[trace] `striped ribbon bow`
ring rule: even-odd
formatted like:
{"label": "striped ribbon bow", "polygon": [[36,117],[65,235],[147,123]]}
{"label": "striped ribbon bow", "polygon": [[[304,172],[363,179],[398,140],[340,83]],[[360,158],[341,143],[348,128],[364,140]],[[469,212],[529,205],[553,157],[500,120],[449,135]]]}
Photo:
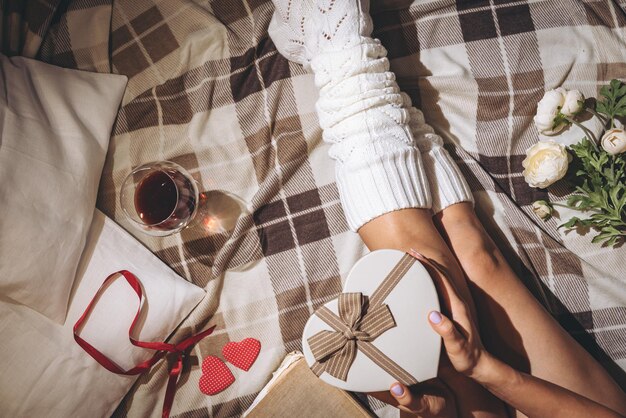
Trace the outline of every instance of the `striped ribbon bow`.
{"label": "striped ribbon bow", "polygon": [[357,351],[363,343],[369,343],[388,330],[397,326],[387,305],[381,304],[368,309],[368,298],[360,293],[342,293],[338,299],[338,306],[339,318],[325,307],[320,308],[316,313],[321,319],[330,324],[337,331],[322,330],[308,339],[309,346],[316,361],[323,365],[324,371],[337,378],[345,381],[349,370],[355,358]]}

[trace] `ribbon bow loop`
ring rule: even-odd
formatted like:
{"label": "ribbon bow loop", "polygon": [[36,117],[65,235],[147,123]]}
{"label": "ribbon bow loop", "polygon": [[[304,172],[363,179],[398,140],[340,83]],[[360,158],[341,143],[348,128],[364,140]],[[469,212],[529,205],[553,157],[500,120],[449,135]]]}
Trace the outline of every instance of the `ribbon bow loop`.
{"label": "ribbon bow loop", "polygon": [[323,364],[325,372],[345,382],[349,370],[356,356],[359,344],[363,342],[369,343],[388,330],[396,325],[388,306],[383,304],[368,309],[368,298],[359,293],[342,293],[338,299],[339,318],[327,308],[322,306],[315,314],[333,327],[335,331],[322,330],[308,339],[309,346],[316,361]]}
{"label": "ribbon bow loop", "polygon": [[[114,373],[124,375],[137,375],[146,371],[169,353],[175,353],[173,365],[169,370],[169,377],[162,412],[162,418],[168,418],[170,413],[176,391],[176,384],[183,368],[183,359],[188,353],[189,348],[213,332],[214,326],[199,333],[188,337],[177,344],[171,344],[163,342],[153,342],[139,341],[131,336],[138,321],[142,309],[143,293],[140,281],[134,274],[126,270],[121,270],[108,276],[91,301],[82,315],[77,321],[73,328],[74,339],[85,351],[106,369]],[[138,347],[156,350],[152,357],[127,370],[123,369],[92,345],[80,337],[79,333],[99,297],[107,289],[107,284],[117,279],[120,275],[124,277],[139,299],[137,311],[129,329],[129,339],[132,344]]]}

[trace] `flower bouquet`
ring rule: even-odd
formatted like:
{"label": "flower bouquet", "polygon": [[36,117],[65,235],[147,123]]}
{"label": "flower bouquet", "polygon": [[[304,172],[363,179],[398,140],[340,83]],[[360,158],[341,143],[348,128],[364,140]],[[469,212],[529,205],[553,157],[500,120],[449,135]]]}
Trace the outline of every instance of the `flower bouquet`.
{"label": "flower bouquet", "polygon": [[[559,88],[546,92],[539,103],[534,122],[541,134],[552,136],[557,135],[572,123],[579,126],[586,135],[580,142],[569,147],[552,140],[539,142],[526,150],[526,157],[522,163],[524,179],[532,187],[545,188],[565,177],[573,188],[573,192],[564,203],[552,203],[542,200],[533,203],[533,211],[545,221],[552,216],[554,206],[562,206],[583,212],[584,216],[572,218],[558,227],[566,228],[587,227],[598,231],[592,242],[610,246],[623,242],[626,237],[626,147],[626,134],[621,118],[626,117],[626,85],[618,80],[612,80],[608,86],[603,86],[600,91],[601,99],[595,101],[595,105],[585,106],[585,99],[581,92]],[[585,111],[601,122],[603,130],[599,138],[589,129],[576,120]]]}

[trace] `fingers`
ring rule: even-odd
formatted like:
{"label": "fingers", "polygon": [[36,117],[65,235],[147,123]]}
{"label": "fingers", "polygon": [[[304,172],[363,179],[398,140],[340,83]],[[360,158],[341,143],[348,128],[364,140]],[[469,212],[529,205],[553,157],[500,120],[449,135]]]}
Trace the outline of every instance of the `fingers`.
{"label": "fingers", "polygon": [[411,248],[408,253],[423,263],[425,267],[429,267],[435,271],[436,281],[443,289],[450,299],[451,303],[455,304],[464,303],[460,297],[453,283],[447,278],[446,273],[441,266],[432,260],[424,256],[415,250]]}
{"label": "fingers", "polygon": [[399,406],[403,406],[409,408],[413,402],[413,398],[408,388],[404,385],[400,383],[396,383],[390,387],[390,393],[398,403]]}
{"label": "fingers", "polygon": [[464,336],[460,334],[453,322],[444,315],[436,311],[431,311],[428,316],[429,322],[434,331],[442,337],[446,350],[449,355],[457,355],[462,351],[466,344],[466,340]]}
{"label": "fingers", "polygon": [[386,391],[372,392],[368,393],[368,395],[373,397],[387,404],[397,407],[399,406],[397,401],[391,394],[390,390],[384,390]]}
{"label": "fingers", "polygon": [[426,396],[414,397],[410,390],[404,385],[400,383],[396,383],[391,386],[390,391],[391,394],[398,403],[398,408],[402,410],[410,412],[414,414],[429,410],[428,400]]}
{"label": "fingers", "polygon": [[436,274],[430,273],[439,293],[447,298],[450,304],[451,314],[464,330],[469,333],[473,328],[472,321],[468,307],[465,301],[459,295],[453,283],[448,279],[444,270],[435,262],[424,256],[411,248],[408,253],[420,261],[428,268]]}
{"label": "fingers", "polygon": [[410,389],[401,383],[397,382],[391,386],[390,391],[391,394],[398,404],[398,408],[402,410],[423,416],[438,416],[447,408],[447,397],[442,394],[438,388],[430,387],[430,385],[426,385],[418,395],[412,393]]}

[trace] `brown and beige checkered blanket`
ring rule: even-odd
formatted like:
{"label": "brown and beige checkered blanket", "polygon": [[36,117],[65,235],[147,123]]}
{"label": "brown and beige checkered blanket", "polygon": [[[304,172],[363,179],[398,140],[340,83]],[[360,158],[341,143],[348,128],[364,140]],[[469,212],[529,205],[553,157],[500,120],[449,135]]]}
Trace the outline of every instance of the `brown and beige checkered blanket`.
{"label": "brown and beige checkered blanket", "polygon": [[[196,346],[182,376],[172,413],[179,417],[238,416],[248,407],[287,351],[300,349],[300,335],[306,320],[315,308],[337,295],[350,267],[366,251],[358,236],[347,229],[334,180],[334,168],[322,139],[314,107],[316,92],[310,75],[278,55],[266,32],[273,8],[268,0],[2,0],[1,45],[4,53],[32,56],[60,66],[128,75],[129,83],[114,130],[100,189],[98,208],[128,228],[118,206],[118,192],[122,179],[134,167],[153,160],[169,159],[187,167],[205,192],[220,190],[242,197],[247,206],[230,241],[221,235],[207,236],[195,230],[160,239],[136,236],[185,278],[208,290],[207,296],[175,334],[174,339],[212,323],[219,330]],[[626,2],[622,0],[445,0],[423,1],[386,0],[372,5],[376,34],[387,48],[401,85],[422,108],[428,121],[443,135],[476,194],[477,212],[526,284],[562,325],[626,386],[626,282],[624,276],[626,249],[594,246],[584,231],[566,233],[558,228],[559,218],[544,223],[533,215],[529,203],[548,196],[546,191],[528,188],[521,175],[524,150],[538,140],[531,118],[544,91],[562,84],[593,96],[609,79],[626,77]],[[223,344],[253,336],[262,342],[261,356],[250,372],[235,370],[236,384],[214,397],[199,392],[200,362],[207,355],[219,355]],[[165,363],[141,377],[115,413],[120,416],[158,416],[167,378]],[[370,406],[382,415],[391,411],[374,401]],[[555,188],[550,199],[561,199],[566,190]]]}

